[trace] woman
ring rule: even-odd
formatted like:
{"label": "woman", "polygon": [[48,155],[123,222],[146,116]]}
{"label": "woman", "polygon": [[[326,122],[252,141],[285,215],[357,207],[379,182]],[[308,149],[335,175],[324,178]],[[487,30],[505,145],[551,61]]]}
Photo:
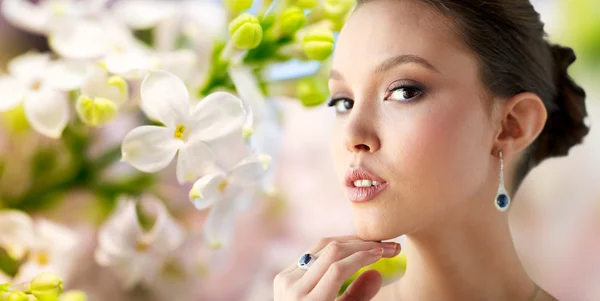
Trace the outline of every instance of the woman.
{"label": "woman", "polygon": [[364,272],[338,300],[437,300],[536,300],[557,300],[531,280],[519,261],[509,230],[508,216],[511,200],[523,179],[532,168],[548,157],[566,155],[573,145],[580,143],[589,130],[585,123],[585,92],[567,76],[567,67],[576,59],[571,49],[547,43],[539,16],[527,0],[362,0],[341,31],[334,56],[330,80],[331,105],[336,111],[333,148],[337,172],[351,203],[357,236],[323,239],[291,266],[276,276],[274,284],[275,300],[334,300],[344,280],[364,266],[399,253],[401,246],[392,242],[381,242],[406,234],[406,244],[402,247],[408,262],[406,273],[400,280],[380,290],[381,276],[375,271]]}

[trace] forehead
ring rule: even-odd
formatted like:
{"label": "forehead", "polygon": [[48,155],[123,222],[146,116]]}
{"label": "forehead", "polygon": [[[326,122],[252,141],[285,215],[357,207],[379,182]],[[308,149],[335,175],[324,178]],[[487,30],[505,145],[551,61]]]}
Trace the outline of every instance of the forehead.
{"label": "forehead", "polygon": [[333,59],[333,68],[340,71],[345,75],[349,70],[366,72],[365,68],[371,68],[390,57],[405,54],[415,55],[424,58],[441,71],[451,71],[455,64],[448,64],[450,60],[469,60],[467,52],[456,32],[454,23],[447,17],[440,14],[431,7],[413,0],[372,0],[361,5],[348,20],[340,33]]}

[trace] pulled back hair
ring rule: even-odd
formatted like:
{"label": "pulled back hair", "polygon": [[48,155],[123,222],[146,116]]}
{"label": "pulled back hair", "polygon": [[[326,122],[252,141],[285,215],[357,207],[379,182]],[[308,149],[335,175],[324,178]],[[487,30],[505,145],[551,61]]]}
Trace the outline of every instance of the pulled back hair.
{"label": "pulled back hair", "polygon": [[[508,98],[522,92],[530,92],[540,96],[548,113],[548,119],[541,133],[525,152],[515,174],[516,189],[531,169],[546,158],[567,155],[571,147],[582,142],[589,130],[584,121],[587,115],[584,90],[574,82],[567,72],[568,67],[575,61],[576,57],[572,49],[547,42],[543,23],[529,0],[411,0],[420,2],[432,7],[455,22],[459,36],[475,55],[478,61],[480,77],[484,87],[494,96]],[[358,5],[368,2],[375,0],[359,0]]]}

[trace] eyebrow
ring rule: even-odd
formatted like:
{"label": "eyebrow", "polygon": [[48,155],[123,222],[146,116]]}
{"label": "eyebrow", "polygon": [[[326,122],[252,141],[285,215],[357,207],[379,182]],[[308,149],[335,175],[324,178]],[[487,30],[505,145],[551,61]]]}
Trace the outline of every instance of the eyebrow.
{"label": "eyebrow", "polygon": [[[437,73],[442,73],[425,59],[415,55],[399,55],[387,59],[380,64],[374,69],[373,73],[381,73],[385,72],[394,67],[401,64],[405,64],[412,63],[420,65]],[[338,70],[332,69],[330,73],[330,79],[343,80],[343,76]]]}

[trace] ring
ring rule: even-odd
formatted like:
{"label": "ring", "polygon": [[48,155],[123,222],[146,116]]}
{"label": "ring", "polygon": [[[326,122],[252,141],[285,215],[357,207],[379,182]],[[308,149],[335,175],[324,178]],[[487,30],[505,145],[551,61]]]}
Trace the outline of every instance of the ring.
{"label": "ring", "polygon": [[317,258],[317,256],[307,253],[306,252],[298,261],[298,267],[303,269],[307,270]]}

